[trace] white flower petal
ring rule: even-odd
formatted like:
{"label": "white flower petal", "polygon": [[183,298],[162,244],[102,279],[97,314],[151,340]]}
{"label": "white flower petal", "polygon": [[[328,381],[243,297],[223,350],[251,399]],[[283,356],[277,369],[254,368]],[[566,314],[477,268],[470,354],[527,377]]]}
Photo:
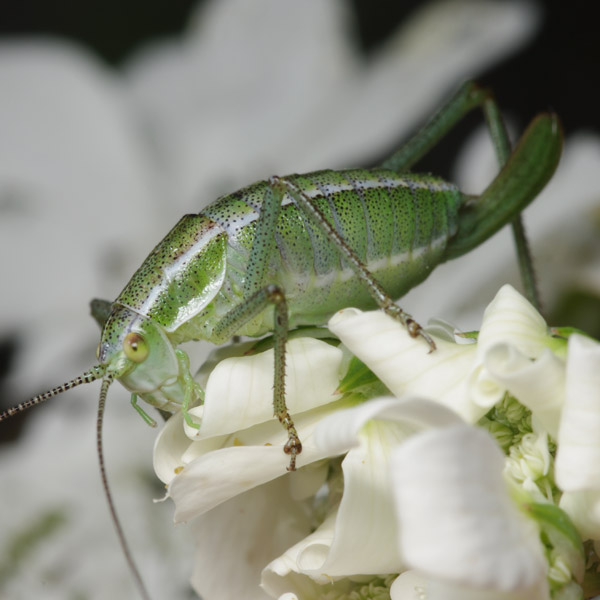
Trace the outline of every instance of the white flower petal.
{"label": "white flower petal", "polygon": [[450,584],[446,581],[434,579],[430,579],[427,583],[427,593],[426,600],[550,600],[551,596],[545,581],[537,582],[531,586],[514,591],[493,590],[463,586],[454,584]]}
{"label": "white flower petal", "polygon": [[583,540],[600,540],[600,490],[579,490],[563,492],[558,506],[567,513],[580,534]]}
{"label": "white flower petal", "polygon": [[359,434],[360,446],[349,451],[342,463],[344,478],[344,492],[338,512],[333,540],[327,554],[323,554],[321,562],[305,572],[314,577],[321,575],[334,576],[347,576],[370,573],[392,573],[400,571],[402,564],[398,552],[396,540],[395,521],[389,472],[389,459],[392,447],[404,440],[406,433],[403,428],[394,423],[377,421],[370,421]]}
{"label": "white flower petal", "polygon": [[[273,420],[240,432],[233,436],[223,436],[191,443],[182,457],[185,468],[170,480],[169,495],[176,503],[175,522],[187,521],[209,510],[230,498],[271,480],[285,475],[290,458],[283,452],[283,446],[287,438],[287,433],[278,421]],[[330,455],[316,445],[313,440],[313,432],[318,423],[328,415],[353,405],[353,400],[342,400],[294,416],[299,437],[302,441],[303,449],[297,460],[297,466],[309,465]],[[166,458],[159,458],[154,461],[168,463],[170,452],[168,447],[163,449],[161,444],[154,452],[164,453]],[[312,490],[312,477],[304,482]],[[301,491],[295,490],[295,497],[302,496]],[[167,434],[164,444],[170,443]],[[168,468],[163,471],[170,475]]]}
{"label": "white flower petal", "polygon": [[315,534],[288,552],[265,571],[265,580],[272,593],[283,593],[271,580],[273,576],[286,577],[292,572],[302,573],[318,583],[325,583],[339,577],[370,573],[397,572],[402,566],[397,552],[388,459],[392,447],[399,443],[412,432],[426,426],[443,426],[461,421],[456,414],[434,402],[416,399],[404,401],[390,398],[370,401],[348,410],[336,412],[321,422],[315,435],[315,443],[327,454],[342,452],[353,446],[359,446],[349,451],[342,463],[344,475],[344,493],[337,515],[331,515]]}
{"label": "white flower petal", "polygon": [[365,363],[397,397],[409,393],[433,399],[450,408],[470,422],[475,422],[484,414],[485,410],[470,403],[466,388],[466,375],[470,370],[476,354],[476,346],[471,344],[462,345],[435,338],[436,350],[429,352],[424,339],[411,337],[402,325],[381,311],[362,312],[355,309],[344,309],[332,317],[328,324],[329,329],[339,337],[349,350]]}
{"label": "white flower petal", "polygon": [[413,570],[409,570],[400,574],[396,579],[392,585],[390,591],[391,600],[429,600],[429,596],[427,596],[427,580],[423,575]]}
{"label": "white flower petal", "polygon": [[520,590],[539,584],[545,578],[545,562],[535,526],[521,515],[509,497],[502,475],[504,456],[489,436],[481,430],[459,425],[448,428],[416,434],[394,451],[392,469],[402,556],[410,565],[431,577],[473,587],[510,591]]}
{"label": "white flower petal", "polygon": [[191,443],[185,434],[183,427],[183,417],[182,413],[178,413],[171,416],[158,435],[154,443],[153,463],[154,471],[161,481],[167,485],[171,480],[184,465],[182,463],[182,457]]}
{"label": "white flower petal", "polygon": [[514,346],[505,342],[488,347],[483,356],[483,362],[490,375],[497,381],[525,406],[531,410],[534,417],[547,432],[556,440],[561,410],[564,402],[565,376],[565,367],[564,362],[555,356],[549,349],[545,349],[536,361],[532,361]]}
{"label": "white flower petal", "polygon": [[478,339],[478,349],[480,356],[492,345],[503,342],[513,345],[530,358],[537,358],[547,347],[548,336],[546,323],[537,310],[520,294],[511,285],[503,285],[485,311]]}
{"label": "white flower petal", "polygon": [[558,446],[555,469],[557,483],[564,491],[572,491],[588,489],[600,491],[600,344],[594,341],[579,335],[573,335],[569,338],[566,373],[566,398],[559,429]]}
{"label": "white flower petal", "polygon": [[516,592],[509,592],[472,588],[457,585],[441,580],[429,579],[415,570],[409,570],[399,575],[391,587],[391,600],[549,600],[550,596],[545,585],[535,585],[530,588]]}
{"label": "white flower petal", "polygon": [[[192,413],[202,418],[200,431],[190,428],[186,430],[191,439],[200,439],[231,433],[273,419],[273,389],[274,355],[273,349],[255,355],[225,359],[216,366],[209,377],[203,407],[193,410]],[[340,397],[333,394],[339,384],[342,350],[314,338],[297,338],[289,341],[286,350],[286,403],[290,414],[294,415],[334,401]]]}
{"label": "white flower petal", "polygon": [[195,568],[192,577],[192,584],[197,593],[203,598],[223,600],[237,600],[241,598],[252,600],[261,600],[269,597],[259,588],[261,569],[289,547],[309,535],[311,526],[309,512],[303,504],[293,500],[289,494],[287,479],[281,478],[236,497],[197,519],[192,524],[196,540]]}
{"label": "white flower petal", "polygon": [[479,407],[479,412],[471,411],[478,416],[481,416],[489,411],[489,409],[502,400],[506,389],[494,378],[482,364],[475,364],[467,378],[468,399],[470,399],[473,406]]}
{"label": "white flower petal", "polygon": [[372,400],[342,412],[338,412],[323,420],[319,424],[314,434],[314,443],[325,452],[330,455],[341,454],[360,444],[359,432],[369,421],[375,419],[392,421],[402,426],[407,434],[429,427],[442,427],[463,422],[457,414],[433,401],[417,398],[408,397],[403,399],[391,398],[381,398]]}
{"label": "white flower petal", "polygon": [[[323,564],[333,540],[335,524],[337,516],[337,510],[333,510],[319,527],[312,533],[293,546],[286,550],[284,554],[267,565],[263,571],[261,585],[272,597],[276,597],[286,592],[292,591],[302,598],[313,596],[315,590],[322,590],[321,585],[330,583],[334,580],[325,574],[308,576],[304,573],[304,569],[313,570]],[[310,589],[313,593],[309,593]]]}

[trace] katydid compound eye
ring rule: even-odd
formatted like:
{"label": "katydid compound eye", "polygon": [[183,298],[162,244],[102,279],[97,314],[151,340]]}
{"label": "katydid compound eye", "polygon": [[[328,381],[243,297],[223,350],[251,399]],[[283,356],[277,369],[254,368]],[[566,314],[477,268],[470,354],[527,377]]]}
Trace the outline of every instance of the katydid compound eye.
{"label": "katydid compound eye", "polygon": [[128,358],[134,362],[139,363],[143,362],[147,358],[149,351],[148,345],[144,339],[140,334],[131,332],[133,333],[128,333],[123,342],[123,349],[126,356]]}

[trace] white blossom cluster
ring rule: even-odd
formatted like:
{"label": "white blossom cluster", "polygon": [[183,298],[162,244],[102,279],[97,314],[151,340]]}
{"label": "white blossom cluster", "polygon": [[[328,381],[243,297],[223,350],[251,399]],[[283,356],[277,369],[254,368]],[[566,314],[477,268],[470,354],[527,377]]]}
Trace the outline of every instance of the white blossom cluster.
{"label": "white blossom cluster", "polygon": [[[290,600],[371,598],[400,600],[425,598],[580,599],[587,557],[582,541],[591,550],[600,538],[600,343],[575,332],[565,338],[549,331],[540,314],[510,286],[503,286],[486,310],[477,339],[465,344],[438,325],[433,333],[437,349],[429,354],[423,340],[411,338],[402,326],[384,314],[346,309],[333,316],[328,327],[344,345],[310,338],[292,339],[288,345],[287,399],[304,446],[297,473],[285,473],[287,458],[281,450],[286,434],[272,415],[273,351],[220,359],[199,376],[206,385],[205,405],[191,410],[201,423],[200,432],[184,424],[181,414],[171,417],[155,445],[155,468],[176,505],[175,521],[195,520],[197,553],[193,585],[203,598],[254,597],[259,583],[266,597]],[[223,573],[228,573],[226,593],[222,592]],[[382,396],[374,375],[387,389]],[[348,360],[348,352],[363,361]]]}

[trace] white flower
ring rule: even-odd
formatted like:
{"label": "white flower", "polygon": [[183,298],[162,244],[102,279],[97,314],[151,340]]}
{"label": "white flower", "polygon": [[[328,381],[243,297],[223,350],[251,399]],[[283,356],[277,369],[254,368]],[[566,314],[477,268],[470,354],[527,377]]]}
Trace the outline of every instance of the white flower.
{"label": "white flower", "polygon": [[566,380],[566,398],[558,436],[559,445],[556,460],[556,482],[565,492],[561,499],[561,506],[573,520],[584,537],[596,540],[600,538],[600,434],[600,344],[594,341],[579,335],[572,335],[569,341],[569,347]]}
{"label": "white flower", "polygon": [[[549,599],[551,590],[578,589],[584,569],[580,535],[557,505],[561,492],[553,481],[553,460],[556,437],[544,425],[557,429],[563,413],[565,390],[557,390],[550,408],[534,392],[545,387],[538,379],[546,374],[555,382],[565,381],[565,342],[551,336],[539,314],[510,286],[503,287],[486,310],[477,343],[463,344],[436,338],[437,350],[429,354],[423,341],[411,338],[399,324],[378,312],[342,311],[331,319],[330,328],[398,397],[373,399],[378,385],[361,385],[341,397],[334,393],[348,363],[340,349],[318,340],[299,338],[288,343],[289,374],[287,390],[304,449],[298,460],[299,472],[285,473],[286,458],[281,449],[287,435],[271,415],[272,349],[261,355],[229,358],[219,362],[207,377],[205,406],[193,411],[202,421],[200,432],[184,426],[181,416],[173,416],[155,444],[155,466],[176,505],[176,520],[200,519],[195,589],[208,598],[215,588],[215,574],[202,576],[215,542],[201,534],[207,522],[216,531],[218,522],[235,523],[240,510],[255,525],[256,540],[273,540],[250,565],[244,557],[250,542],[220,541],[222,568],[231,571],[240,560],[247,575],[236,580],[236,593],[259,582],[258,569],[262,568],[262,589],[272,598],[306,599],[359,597],[428,598]],[[593,353],[583,368],[586,378],[600,362]],[[527,356],[513,364],[516,378],[502,356]],[[278,515],[279,525],[265,518],[266,511]],[[566,364],[579,361],[569,348]]]}
{"label": "white flower", "polygon": [[[411,337],[405,329],[381,312],[363,313],[354,309],[342,310],[330,320],[329,327],[356,356],[366,362],[371,369],[394,394],[415,393],[434,399],[458,412],[467,422],[474,423],[503,398],[505,392],[512,389],[505,379],[518,378],[524,365],[519,364],[519,370],[512,364],[508,376],[501,371],[507,361],[506,354],[516,353],[530,364],[532,359],[538,359],[553,344],[543,320],[536,310],[510,286],[504,286],[486,310],[476,344],[461,344],[436,338],[437,350],[430,355],[420,339]],[[527,383],[531,385],[537,382],[536,373],[527,373]],[[544,405],[544,419],[558,418]],[[536,392],[531,392],[531,402],[535,404]],[[549,370],[560,365],[552,363]]]}

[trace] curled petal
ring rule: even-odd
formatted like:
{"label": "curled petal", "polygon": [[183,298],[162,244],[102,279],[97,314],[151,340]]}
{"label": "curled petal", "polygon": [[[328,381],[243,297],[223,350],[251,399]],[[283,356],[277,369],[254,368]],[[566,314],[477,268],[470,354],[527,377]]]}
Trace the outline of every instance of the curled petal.
{"label": "curled petal", "polygon": [[446,429],[423,432],[412,437],[394,451],[392,459],[392,470],[401,553],[408,564],[432,578],[467,586],[509,592],[545,585],[545,562],[535,526],[520,514],[509,497],[502,474],[504,456],[492,439],[483,431],[463,425],[457,425]]}
{"label": "curled petal", "polygon": [[392,398],[382,398],[373,400],[345,411],[336,413],[325,419],[318,425],[314,435],[315,445],[328,454],[334,455],[343,453],[361,444],[359,434],[362,428],[370,421],[374,419],[391,421],[403,426],[404,430],[407,434],[430,427],[442,427],[463,422],[459,416],[452,411],[432,401],[418,398],[406,397],[402,399]]}
{"label": "curled petal", "polygon": [[[237,433],[233,436],[222,436],[191,443],[181,459],[183,464],[176,475],[171,476],[168,491],[176,506],[175,522],[187,521],[211,509],[232,497],[286,474],[289,458],[282,450],[288,434],[277,420],[267,422]],[[328,453],[315,445],[313,438],[313,432],[318,423],[329,414],[351,406],[353,400],[340,400],[323,407],[295,415],[296,428],[304,447],[296,462],[298,467],[312,464],[327,457]],[[306,478],[305,485],[314,492],[313,478]],[[300,490],[295,489],[295,498],[307,495]]]}
{"label": "curled petal", "polygon": [[502,400],[505,393],[505,387],[496,380],[485,367],[483,364],[475,364],[467,378],[468,396],[471,400],[472,404],[480,408],[479,412],[471,411],[479,417],[486,413],[489,409]]}
{"label": "curled petal", "polygon": [[543,318],[535,308],[520,294],[511,285],[504,285],[498,292],[495,297],[485,310],[477,345],[479,353],[482,354],[492,345],[503,342],[516,346],[522,353],[531,358],[537,358],[548,345],[548,339],[547,326]]}
{"label": "curled petal", "polygon": [[192,524],[196,546],[195,564],[191,582],[197,593],[203,598],[223,600],[237,600],[242,599],[261,600],[270,597],[259,588],[262,567],[310,533],[312,524],[309,512],[304,504],[294,501],[290,495],[287,479],[280,478],[234,498],[195,520]]}
{"label": "curled petal", "polygon": [[[426,427],[441,427],[462,422],[456,414],[435,402],[416,398],[400,400],[393,398],[384,398],[368,402],[331,416],[320,423],[315,433],[315,442],[325,453],[333,454],[350,449],[342,463],[344,478],[344,491],[335,524],[333,539],[327,548],[321,547],[320,561],[305,571],[314,578],[344,576],[365,573],[392,573],[401,570],[401,560],[397,551],[393,506],[389,474],[389,459],[392,449],[413,433]],[[354,551],[360,546],[361,553]]]}
{"label": "curled petal", "polygon": [[583,539],[600,540],[600,490],[579,490],[571,492],[564,492],[559,503],[559,507],[567,513]]}
{"label": "curled petal", "polygon": [[574,334],[569,338],[566,374],[566,397],[558,435],[558,446],[555,469],[557,483],[564,491],[589,490],[600,490],[600,344],[582,336]]}
{"label": "curled petal", "polygon": [[360,435],[360,446],[349,451],[342,463],[344,478],[344,491],[335,525],[334,536],[327,553],[323,553],[321,562],[306,572],[314,577],[324,574],[331,576],[350,576],[363,573],[388,573],[402,570],[396,542],[396,533],[393,526],[394,516],[389,474],[389,459],[391,448],[401,442],[407,434],[401,428],[390,422],[373,421],[367,424]]}
{"label": "curled petal", "polygon": [[321,525],[312,533],[290,548],[282,555],[267,565],[263,571],[261,585],[271,596],[276,597],[291,589],[300,597],[302,592],[306,592],[307,588],[320,589],[322,585],[331,583],[332,579],[325,575],[309,577],[303,573],[304,569],[313,570],[323,563],[333,540],[335,523],[337,516],[337,510],[333,510],[327,517]]}
{"label": "curled petal", "polygon": [[[201,429],[187,428],[187,434],[192,439],[201,439],[235,432],[273,419],[273,389],[274,353],[272,349],[255,355],[224,359],[215,367],[208,379],[204,406],[191,410],[193,414],[201,417]],[[296,338],[288,342],[286,350],[286,402],[289,412],[294,415],[334,401],[340,397],[333,394],[339,384],[342,350],[314,338]]]}
{"label": "curled petal", "polygon": [[155,440],[153,458],[153,465],[156,474],[163,483],[168,484],[173,478],[183,467],[182,457],[190,445],[189,439],[184,435],[183,424],[183,417],[180,412],[171,416]]}
{"label": "curled petal", "polygon": [[476,354],[476,346],[472,344],[462,345],[435,338],[436,350],[428,353],[428,347],[422,339],[411,337],[402,325],[381,311],[363,312],[356,309],[343,309],[331,318],[328,325],[329,329],[339,337],[349,350],[366,364],[397,397],[407,393],[434,399],[455,411],[469,422],[475,422],[485,411],[469,403],[465,380]]}
{"label": "curled petal", "polygon": [[542,352],[537,360],[532,361],[514,346],[506,343],[498,343],[487,348],[484,354],[483,362],[489,374],[524,405],[531,410],[533,415],[544,429],[555,439],[557,438],[559,419],[564,400],[565,378],[565,369],[564,362],[558,358],[547,348]]}
{"label": "curled petal", "polygon": [[392,585],[390,591],[391,600],[421,600],[424,598],[430,598],[427,595],[427,580],[423,575],[413,570],[408,570],[400,574],[396,579]]}

